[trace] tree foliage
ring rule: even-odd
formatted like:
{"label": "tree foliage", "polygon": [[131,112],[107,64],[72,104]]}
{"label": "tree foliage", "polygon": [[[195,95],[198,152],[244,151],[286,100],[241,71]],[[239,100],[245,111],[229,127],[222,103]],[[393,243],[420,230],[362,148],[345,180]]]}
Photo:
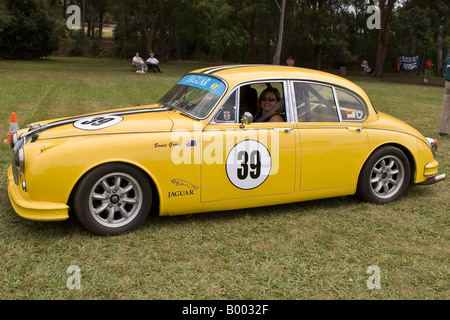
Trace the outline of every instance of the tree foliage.
{"label": "tree foliage", "polygon": [[[187,59],[244,63],[277,63],[284,64],[288,56],[293,55],[297,66],[309,67],[319,69],[345,67],[358,70],[361,60],[368,60],[372,66],[376,66],[377,74],[381,75],[384,70],[396,70],[397,54],[419,54],[422,60],[429,56],[438,64],[450,49],[450,22],[447,18],[450,14],[450,5],[447,0],[406,0],[400,1],[386,0],[76,0],[0,0],[0,54],[4,57],[24,57],[29,55],[29,50],[34,51],[37,56],[48,55],[48,49],[53,47],[55,29],[60,30],[66,19],[65,8],[74,3],[82,8],[84,25],[81,34],[67,31],[58,33],[60,37],[73,37],[77,44],[88,39],[101,39],[104,21],[115,24],[114,37],[118,57],[130,59],[137,50],[145,57],[152,51],[162,61],[173,59]],[[377,5],[381,12],[381,29],[369,29],[366,23],[370,15],[367,10],[369,5]],[[55,26],[54,17],[59,19]],[[18,9],[22,5],[25,9]]]}
{"label": "tree foliage", "polygon": [[58,40],[55,33],[56,27],[56,22],[48,15],[44,6],[38,0],[2,0],[0,4],[0,57],[6,58],[23,59],[38,58],[50,55],[52,51],[56,49],[58,44]]}

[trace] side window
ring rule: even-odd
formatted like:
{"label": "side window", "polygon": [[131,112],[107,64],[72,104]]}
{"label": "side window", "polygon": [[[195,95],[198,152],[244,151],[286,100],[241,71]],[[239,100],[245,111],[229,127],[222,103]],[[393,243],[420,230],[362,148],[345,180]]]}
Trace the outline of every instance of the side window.
{"label": "side window", "polygon": [[339,119],[332,89],[330,86],[308,83],[296,82],[294,85],[298,121],[307,122],[339,122]]}
{"label": "side window", "polygon": [[261,83],[254,83],[242,86],[232,92],[220,107],[214,119],[215,123],[234,123],[239,122],[245,112],[250,112],[254,118],[254,122],[286,122],[287,117],[286,113],[284,97],[284,87],[282,82],[263,82]]}
{"label": "side window", "polygon": [[342,121],[362,121],[366,116],[366,111],[363,104],[361,102],[357,97],[349,93],[339,89],[336,89],[337,98],[339,105],[339,109],[340,109]]}
{"label": "side window", "polygon": [[236,111],[237,107],[236,102],[236,89],[222,105],[218,113],[215,118],[216,123],[217,122],[228,122],[235,123],[236,121]]}

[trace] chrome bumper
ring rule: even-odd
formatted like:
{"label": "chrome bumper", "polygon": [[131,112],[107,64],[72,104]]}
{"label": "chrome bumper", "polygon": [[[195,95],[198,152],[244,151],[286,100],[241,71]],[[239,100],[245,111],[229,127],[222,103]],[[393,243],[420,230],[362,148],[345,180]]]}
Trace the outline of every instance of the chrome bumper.
{"label": "chrome bumper", "polygon": [[430,177],[424,181],[420,183],[417,184],[419,185],[431,185],[445,180],[446,178],[446,174],[441,174],[437,176]]}

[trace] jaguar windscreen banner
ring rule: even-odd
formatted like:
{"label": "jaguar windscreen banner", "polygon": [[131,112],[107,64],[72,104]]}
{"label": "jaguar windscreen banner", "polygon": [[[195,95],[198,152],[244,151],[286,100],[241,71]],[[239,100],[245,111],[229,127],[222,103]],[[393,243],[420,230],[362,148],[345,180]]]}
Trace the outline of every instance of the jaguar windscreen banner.
{"label": "jaguar windscreen banner", "polygon": [[201,75],[186,75],[176,84],[190,86],[202,89],[215,94],[220,97],[226,89],[225,84],[219,80],[213,77]]}

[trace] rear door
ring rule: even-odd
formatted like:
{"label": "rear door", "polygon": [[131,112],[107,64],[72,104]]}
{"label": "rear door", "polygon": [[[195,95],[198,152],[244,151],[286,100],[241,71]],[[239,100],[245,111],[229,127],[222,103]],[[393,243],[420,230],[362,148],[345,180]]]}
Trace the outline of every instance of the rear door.
{"label": "rear door", "polygon": [[342,89],[337,89],[329,85],[305,82],[294,82],[293,85],[300,138],[300,150],[301,156],[300,160],[301,168],[300,191],[309,191],[355,185],[362,165],[368,154],[368,141],[363,122],[367,116],[365,107],[358,97]]}

